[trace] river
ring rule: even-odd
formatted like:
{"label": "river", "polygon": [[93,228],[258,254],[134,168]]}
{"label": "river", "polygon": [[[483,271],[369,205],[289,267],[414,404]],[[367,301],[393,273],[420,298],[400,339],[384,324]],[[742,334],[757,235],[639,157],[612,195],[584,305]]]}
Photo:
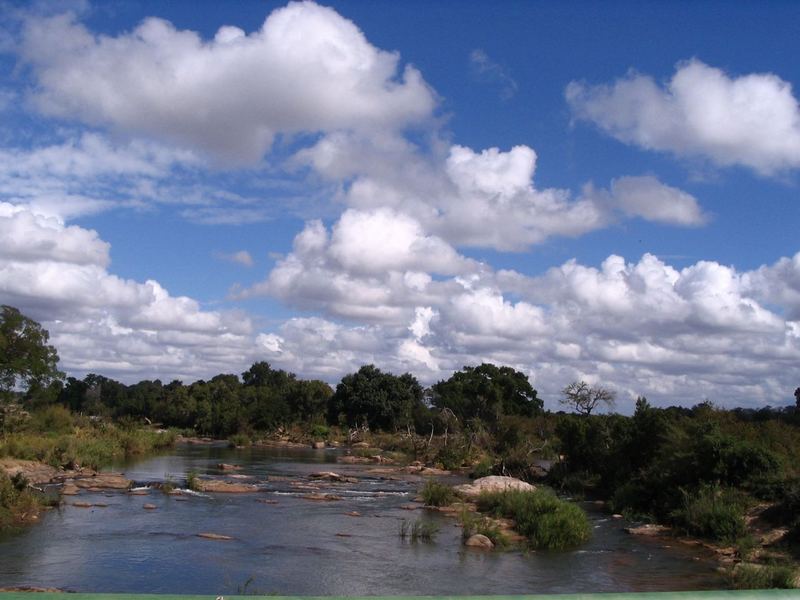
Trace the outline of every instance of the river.
{"label": "river", "polygon": [[[687,590],[716,589],[726,586],[711,557],[694,549],[624,533],[624,524],[586,503],[593,526],[593,540],[576,550],[561,552],[483,551],[462,547],[456,520],[426,509],[404,510],[416,495],[420,479],[393,480],[366,475],[362,466],[335,464],[338,451],[271,448],[230,449],[222,446],[180,445],[167,454],[124,465],[125,476],[138,482],[171,480],[182,482],[189,471],[221,477],[218,462],[241,464],[241,473],[263,483],[264,490],[254,494],[167,495],[155,489],[142,496],[122,492],[84,493],[43,514],[40,522],[22,532],[0,538],[0,587],[31,585],[85,592],[216,594],[250,593],[290,595],[475,595]],[[339,484],[329,491],[343,498],[339,501],[317,502],[302,498],[309,473],[322,470],[358,475],[358,483]],[[440,529],[433,543],[414,543],[399,536],[400,523],[420,518],[436,522]],[[196,537],[203,531],[232,537],[223,542]],[[76,500],[108,505],[84,509],[71,505]],[[157,506],[147,511],[144,504]]]}

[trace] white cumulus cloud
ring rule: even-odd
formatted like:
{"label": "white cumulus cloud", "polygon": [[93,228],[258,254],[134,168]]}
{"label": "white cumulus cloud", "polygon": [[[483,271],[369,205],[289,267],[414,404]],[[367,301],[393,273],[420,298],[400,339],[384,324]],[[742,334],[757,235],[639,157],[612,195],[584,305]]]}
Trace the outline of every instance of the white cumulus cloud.
{"label": "white cumulus cloud", "polygon": [[680,156],[700,156],[722,166],[740,165],[748,167],[766,176],[800,167],[800,108],[789,83],[772,73],[756,73],[733,77],[696,59],[679,64],[673,77],[665,86],[659,86],[651,77],[633,72],[610,85],[592,85],[573,81],[566,87],[566,97],[575,117],[592,122],[617,139],[648,149],[671,152]]}

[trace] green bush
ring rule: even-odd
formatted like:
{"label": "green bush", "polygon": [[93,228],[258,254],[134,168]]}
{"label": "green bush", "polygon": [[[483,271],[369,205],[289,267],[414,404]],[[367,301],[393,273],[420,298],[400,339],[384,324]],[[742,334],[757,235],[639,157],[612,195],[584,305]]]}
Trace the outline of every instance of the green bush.
{"label": "green bush", "polygon": [[429,506],[447,506],[453,502],[455,495],[451,487],[434,480],[428,479],[420,492],[425,504]]}
{"label": "green bush", "polygon": [[732,492],[715,486],[705,486],[693,493],[683,491],[683,506],[672,513],[675,524],[684,529],[687,533],[726,543],[734,543],[746,534],[744,515],[744,506],[742,500]]}
{"label": "green bush", "polygon": [[311,437],[315,439],[322,440],[327,439],[330,433],[330,429],[327,425],[321,424],[316,424],[311,427],[310,433]]}
{"label": "green bush", "polygon": [[229,447],[233,448],[238,447],[246,447],[251,445],[252,441],[248,435],[243,433],[237,433],[230,436],[228,442]]}
{"label": "green bush", "polygon": [[73,416],[68,409],[60,405],[52,405],[33,413],[29,425],[31,429],[38,432],[47,433],[64,434],[72,432],[74,425]]}
{"label": "green bush", "polygon": [[551,549],[556,550],[574,547],[588,540],[591,535],[591,528],[586,513],[577,505],[560,499],[549,490],[537,490],[532,492],[512,491],[485,493],[478,498],[478,506],[479,510],[510,518],[515,521],[517,531],[526,537],[531,547],[538,549]]}
{"label": "green bush", "polygon": [[732,583],[734,588],[741,589],[771,589],[775,588],[784,589],[791,589],[795,587],[795,582],[796,574],[793,567],[786,565],[765,565],[749,564],[741,563],[732,572]]}

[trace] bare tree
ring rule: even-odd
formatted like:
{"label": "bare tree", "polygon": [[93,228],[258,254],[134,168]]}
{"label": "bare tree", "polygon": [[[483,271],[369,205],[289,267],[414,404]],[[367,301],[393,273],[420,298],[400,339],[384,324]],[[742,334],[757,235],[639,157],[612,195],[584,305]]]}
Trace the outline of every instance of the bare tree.
{"label": "bare tree", "polygon": [[569,383],[562,391],[563,397],[560,401],[561,404],[569,406],[579,413],[588,416],[600,403],[604,404],[609,408],[613,408],[615,403],[615,393],[599,386],[594,387],[583,381]]}

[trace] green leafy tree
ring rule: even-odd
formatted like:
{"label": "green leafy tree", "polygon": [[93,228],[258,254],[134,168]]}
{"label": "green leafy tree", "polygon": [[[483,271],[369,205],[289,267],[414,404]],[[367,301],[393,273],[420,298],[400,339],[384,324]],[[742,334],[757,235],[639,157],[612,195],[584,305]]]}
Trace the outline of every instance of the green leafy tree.
{"label": "green leafy tree", "polygon": [[338,385],[329,403],[329,421],[336,424],[341,419],[351,426],[367,425],[371,428],[390,431],[399,429],[413,424],[415,407],[422,403],[423,390],[416,378],[407,373],[399,376],[383,372],[373,365],[365,365],[360,368],[358,372],[346,375]]}
{"label": "green leafy tree", "polygon": [[49,334],[39,323],[25,316],[16,308],[3,304],[0,310],[0,394],[6,395],[19,386],[42,389],[48,387],[52,382],[63,379],[64,375],[57,368],[58,356],[55,348],[48,344]]}
{"label": "green leafy tree", "polygon": [[432,387],[433,395],[432,404],[439,409],[449,409],[462,423],[475,418],[494,424],[504,415],[510,415],[531,417],[541,414],[543,405],[525,374],[506,366],[499,367],[488,362],[475,367],[466,366],[460,371],[456,372],[447,380],[438,382]]}

